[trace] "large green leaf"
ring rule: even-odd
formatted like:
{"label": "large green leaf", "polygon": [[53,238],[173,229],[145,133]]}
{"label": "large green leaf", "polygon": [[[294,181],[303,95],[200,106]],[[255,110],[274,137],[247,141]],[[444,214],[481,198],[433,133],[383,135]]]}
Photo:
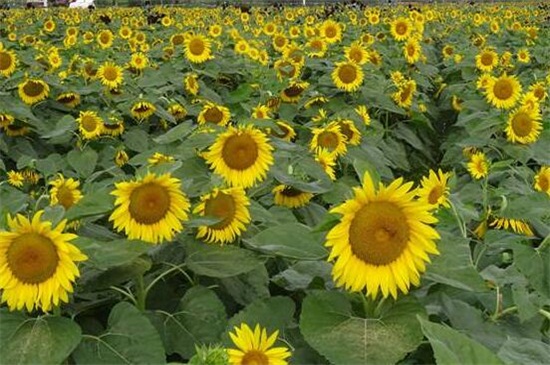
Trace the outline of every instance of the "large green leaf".
{"label": "large green leaf", "polygon": [[460,364],[498,365],[503,363],[496,355],[487,348],[469,337],[451,328],[419,318],[423,332],[430,342],[433,348],[435,357],[438,365],[443,365],[447,364],[451,365]]}
{"label": "large green leaf", "polygon": [[222,278],[220,281],[222,286],[233,298],[236,302],[242,305],[246,305],[258,299],[268,298],[270,294],[268,286],[269,282],[269,274],[264,265],[260,265],[252,271],[237,276],[226,278]]}
{"label": "large green leaf", "polygon": [[76,323],[67,318],[47,315],[34,318],[27,317],[20,312],[8,312],[5,308],[0,311],[0,364],[61,364],[71,353],[81,341],[81,329]]}
{"label": "large green leaf", "polygon": [[106,332],[98,336],[84,335],[81,343],[73,354],[77,364],[165,364],[165,354],[159,334],[145,315],[129,303],[121,302],[114,306],[110,313]]}
{"label": "large green leaf", "polygon": [[98,155],[92,148],[87,148],[82,151],[76,150],[70,151],[67,156],[67,160],[69,164],[82,178],[86,178],[93,173],[98,159]]}
{"label": "large green leaf", "polygon": [[550,345],[536,340],[520,338],[509,338],[499,350],[498,355],[505,363],[510,365],[521,364],[547,364],[550,358]]}
{"label": "large green leaf", "polygon": [[212,290],[200,286],[196,286],[188,290],[180,302],[176,313],[172,314],[161,311],[154,312],[147,314],[161,335],[167,354],[177,353],[186,358],[190,358],[195,352],[195,346],[203,344],[214,343],[218,342],[227,325],[226,313],[224,305]]}
{"label": "large green leaf", "polygon": [[130,240],[122,239],[110,241],[101,241],[85,237],[79,237],[73,242],[89,257],[85,264],[100,270],[105,270],[117,266],[129,263],[149,250],[151,246],[141,241],[135,240]]}
{"label": "large green leaf", "polygon": [[66,216],[67,220],[73,220],[98,215],[105,214],[114,209],[114,198],[109,191],[103,190],[98,190],[93,192],[85,194],[81,200],[67,211]]}
{"label": "large green leaf", "polygon": [[194,241],[191,241],[186,244],[187,257],[185,261],[186,265],[191,270],[198,274],[211,277],[224,278],[230,277],[245,273],[255,269],[263,262],[250,251],[233,246],[221,246],[202,243]]}
{"label": "large green leaf", "polygon": [[323,247],[323,234],[312,232],[311,228],[299,223],[292,223],[269,228],[261,232],[250,238],[243,240],[250,246],[264,252],[285,257],[303,260],[315,260],[324,258],[327,254],[327,250]]}
{"label": "large green leaf", "polygon": [[423,338],[416,316],[424,314],[424,308],[411,298],[406,298],[395,303],[378,318],[360,318],[352,312],[352,305],[344,293],[319,291],[310,293],[303,303],[300,325],[304,337],[309,344],[332,363],[337,365],[368,364],[394,364],[419,346]]}

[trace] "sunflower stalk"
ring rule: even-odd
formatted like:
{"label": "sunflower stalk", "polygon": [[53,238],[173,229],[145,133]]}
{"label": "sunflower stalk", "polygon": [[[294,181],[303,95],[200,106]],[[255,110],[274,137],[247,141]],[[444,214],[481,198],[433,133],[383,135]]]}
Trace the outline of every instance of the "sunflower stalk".
{"label": "sunflower stalk", "polygon": [[147,294],[145,289],[144,282],[143,274],[139,274],[134,279],[136,295],[136,304],[137,308],[141,311],[145,311],[146,307],[146,296]]}

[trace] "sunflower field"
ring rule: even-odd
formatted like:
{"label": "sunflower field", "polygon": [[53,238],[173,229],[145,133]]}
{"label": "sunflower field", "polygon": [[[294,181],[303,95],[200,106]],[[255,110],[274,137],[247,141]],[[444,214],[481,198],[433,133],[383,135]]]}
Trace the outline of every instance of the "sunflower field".
{"label": "sunflower field", "polygon": [[297,364],[549,364],[550,349],[550,6],[543,3],[381,6],[241,7],[208,8],[182,7],[0,10],[0,364],[145,364],[274,365]]}

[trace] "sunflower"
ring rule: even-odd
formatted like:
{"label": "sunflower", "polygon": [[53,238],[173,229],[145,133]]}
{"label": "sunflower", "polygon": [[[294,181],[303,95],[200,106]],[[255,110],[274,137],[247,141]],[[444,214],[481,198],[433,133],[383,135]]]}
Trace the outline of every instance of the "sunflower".
{"label": "sunflower", "polygon": [[344,48],[346,57],[349,61],[353,62],[358,65],[362,65],[368,62],[368,53],[359,42],[354,42],[348,47]]}
{"label": "sunflower", "polygon": [[282,90],[280,96],[281,96],[281,100],[287,103],[295,103],[299,101],[303,93],[309,86],[309,82],[299,81],[291,81],[288,87]]}
{"label": "sunflower", "polygon": [[287,123],[283,121],[278,121],[276,122],[277,128],[269,129],[268,133],[272,136],[278,138],[280,138],[288,142],[290,142],[296,137],[296,133],[292,126],[291,126]]}
{"label": "sunflower", "polygon": [[124,122],[123,120],[115,116],[111,116],[110,118],[109,116],[109,123],[103,123],[102,129],[102,133],[115,137],[119,136],[123,133],[125,129]]}
{"label": "sunflower", "polygon": [[529,236],[535,236],[529,224],[524,221],[519,219],[515,219],[499,217],[495,217],[489,226],[499,230],[502,229],[508,230],[510,227],[513,232],[524,235]]}
{"label": "sunflower", "polygon": [[448,44],[442,48],[442,56],[446,59],[453,57],[455,50],[453,46]]}
{"label": "sunflower", "polygon": [[178,103],[172,103],[174,104],[170,104],[167,110],[174,118],[176,121],[180,121],[185,118],[186,114],[187,116],[187,111],[184,106]]}
{"label": "sunflower", "polygon": [[209,123],[215,124],[221,126],[225,126],[229,121],[231,117],[230,110],[226,107],[210,102],[207,102],[199,114],[197,118],[198,124],[203,125]]}
{"label": "sunflower", "polygon": [[440,168],[437,173],[432,170],[429,171],[429,177],[422,177],[421,186],[417,191],[417,195],[420,201],[434,208],[441,206],[449,208],[450,206],[448,198],[449,194],[449,187],[447,186],[447,182],[450,177],[451,173],[443,173]]}
{"label": "sunflower", "polygon": [[132,35],[132,29],[129,27],[125,25],[124,25],[119,29],[118,33],[121,38],[126,40],[130,38]]}
{"label": "sunflower", "polygon": [[230,332],[229,335],[237,349],[228,349],[229,361],[229,365],[251,365],[255,364],[262,365],[286,365],[289,363],[285,360],[292,355],[286,347],[272,347],[276,342],[278,335],[278,330],[268,336],[266,329],[257,324],[254,331],[246,324],[242,323],[240,327],[234,327],[235,333]]}
{"label": "sunflower", "polygon": [[9,184],[15,187],[22,188],[25,180],[25,179],[22,173],[18,171],[11,170],[7,172],[7,180]]}
{"label": "sunflower", "polygon": [[337,22],[329,19],[324,21],[319,28],[319,34],[326,42],[330,44],[338,42],[342,39],[342,26]]}
{"label": "sunflower", "polygon": [[269,107],[265,105],[259,104],[257,106],[252,109],[252,117],[256,119],[271,119],[270,114],[271,111]]}
{"label": "sunflower", "polygon": [[127,153],[123,150],[119,150],[115,155],[114,161],[117,166],[120,167],[124,166],[129,160],[129,157]]}
{"label": "sunflower", "polygon": [[27,168],[21,172],[25,180],[26,181],[30,184],[32,185],[36,185],[40,179],[41,177],[41,175],[32,169],[31,168]]}
{"label": "sunflower", "polygon": [[12,115],[3,113],[0,113],[0,127],[5,127],[12,124],[13,123],[15,119]]}
{"label": "sunflower", "polygon": [[539,101],[543,101],[547,98],[548,92],[547,94],[547,89],[544,83],[545,82],[537,82],[529,87],[529,89],[538,100]]}
{"label": "sunflower", "polygon": [[277,71],[277,75],[280,80],[282,80],[286,78],[290,79],[294,79],[298,77],[302,69],[302,65],[295,62],[291,59],[280,59],[275,62],[273,67]]}
{"label": "sunflower", "polygon": [[50,205],[56,205],[58,204],[62,206],[67,210],[79,201],[83,197],[79,188],[80,183],[72,178],[66,179],[62,174],[58,174],[57,178],[48,184],[51,185],[50,192]]}
{"label": "sunflower", "polygon": [[291,186],[285,185],[277,185],[272,191],[274,197],[274,201],[275,205],[284,206],[290,208],[298,208],[307,205],[313,196],[313,194],[309,192],[305,192]]}
{"label": "sunflower", "polygon": [[274,48],[277,52],[283,52],[289,43],[289,41],[284,34],[280,33],[275,33],[272,39],[272,44]]}
{"label": "sunflower", "polygon": [[509,116],[507,125],[505,130],[508,141],[515,143],[528,144],[536,142],[543,127],[541,121],[542,117],[538,109],[539,108],[529,108],[521,107],[516,110]]}
{"label": "sunflower", "polygon": [[139,120],[144,120],[148,118],[154,114],[156,110],[156,108],[152,103],[145,101],[139,101],[135,103],[134,103],[130,110],[131,113],[133,117]]}
{"label": "sunflower", "polygon": [[18,85],[18,93],[23,102],[29,105],[32,105],[36,103],[46,99],[48,97],[50,89],[48,84],[42,80],[38,79],[27,79],[26,81],[22,82]]}
{"label": "sunflower", "polygon": [[69,108],[73,108],[79,105],[81,101],[80,95],[76,93],[72,92],[67,92],[59,95],[56,99],[56,101],[60,103]]}
{"label": "sunflower", "polygon": [[138,52],[131,54],[130,66],[133,70],[140,71],[144,70],[148,65],[149,61],[147,57],[144,53]]}
{"label": "sunflower", "polygon": [[530,54],[528,49],[524,48],[522,49],[520,49],[517,54],[517,58],[520,63],[529,63],[531,59]]}
{"label": "sunflower", "polygon": [[475,58],[476,67],[483,72],[491,72],[498,64],[499,59],[498,54],[494,51],[490,49],[485,49],[478,54]]}
{"label": "sunflower", "polygon": [[166,155],[158,152],[154,152],[153,156],[149,157],[147,161],[149,165],[155,166],[163,163],[170,162],[174,161],[174,157],[169,155]]}
{"label": "sunflower", "polygon": [[349,145],[355,146],[359,145],[361,140],[361,133],[356,127],[353,121],[348,119],[339,119],[334,123],[339,126],[341,132],[346,138],[346,143],[351,144]]}
{"label": "sunflower", "polygon": [[12,137],[24,136],[24,135],[28,134],[30,130],[28,126],[24,125],[23,125],[9,124],[11,125],[4,126],[3,129],[6,135]]}
{"label": "sunflower", "polygon": [[308,56],[314,58],[320,58],[324,57],[328,47],[326,42],[323,38],[319,37],[311,37],[313,38],[309,39],[306,45],[307,53]]}
{"label": "sunflower", "polygon": [[209,39],[202,35],[195,35],[190,37],[185,40],[185,55],[188,60],[194,63],[202,63],[212,58],[211,51],[211,43]]}
{"label": "sunflower", "polygon": [[415,80],[407,80],[402,82],[399,86],[398,91],[392,94],[393,99],[397,105],[403,108],[410,108],[412,104],[414,94],[417,86]]}
{"label": "sunflower", "polygon": [[363,82],[364,74],[362,70],[358,65],[353,62],[340,62],[336,63],[336,67],[333,71],[331,75],[333,81],[337,88],[350,92],[357,90]]}
{"label": "sunflower", "polygon": [[513,107],[521,96],[522,87],[516,76],[508,76],[504,74],[497,78],[491,78],[488,83],[487,88],[485,91],[488,102],[494,106],[501,109],[509,109]]}
{"label": "sunflower", "polygon": [[534,186],[535,190],[547,193],[550,197],[550,166],[542,166],[539,171],[535,176],[534,181]]}
{"label": "sunflower", "polygon": [[354,188],[355,197],[332,209],[331,212],[342,214],[342,220],[328,232],[325,246],[332,248],[328,261],[336,259],[332,272],[335,283],[353,291],[362,291],[366,286],[367,294],[375,299],[380,289],[383,297],[391,295],[396,299],[398,290],[408,294],[411,284],[419,286],[421,273],[425,271],[425,262],[430,262],[428,254],[439,254],[434,241],[440,237],[435,229],[429,225],[438,221],[430,212],[430,206],[415,198],[411,182],[404,183],[402,178],[395,180],[387,187],[381,182],[377,190],[370,175],[367,171],[364,176],[362,188]]}
{"label": "sunflower", "polygon": [[101,65],[97,71],[97,76],[100,79],[101,83],[111,89],[116,89],[122,84],[123,80],[123,69],[119,66],[112,62],[107,61]]}
{"label": "sunflower", "polygon": [[110,30],[106,29],[108,30],[103,30],[98,33],[97,38],[96,37],[97,42],[102,49],[106,49],[111,47],[113,43],[114,37],[113,33]]}
{"label": "sunflower", "polygon": [[411,23],[409,19],[402,17],[397,17],[390,25],[390,31],[393,37],[398,41],[402,41],[408,39],[411,34],[413,28]]}
{"label": "sunflower", "polygon": [[403,51],[405,59],[409,64],[413,64],[420,60],[422,53],[421,45],[420,45],[419,41],[414,38],[409,38],[406,42],[403,47]]}
{"label": "sunflower", "polygon": [[246,225],[252,220],[248,208],[250,204],[243,187],[231,187],[233,188],[221,189],[215,188],[212,192],[201,197],[201,201],[194,210],[193,213],[205,217],[210,217],[218,219],[218,222],[208,225],[198,226],[197,238],[201,238],[210,243],[216,242],[221,244],[233,242],[238,237],[246,230]]}
{"label": "sunflower", "polygon": [[175,235],[183,230],[182,222],[188,219],[187,213],[190,206],[189,202],[180,187],[181,181],[169,174],[157,175],[149,173],[144,177],[131,182],[120,182],[115,184],[115,190],[110,193],[116,197],[115,208],[108,221],[113,221],[114,227],[118,232],[124,230],[129,239],[139,239],[154,244],[161,243],[166,240],[171,241]]}
{"label": "sunflower", "polygon": [[198,75],[194,73],[192,73],[185,76],[184,81],[185,90],[190,93],[190,94],[195,96],[197,95],[199,90]]}
{"label": "sunflower", "polygon": [[480,179],[485,177],[488,175],[489,163],[484,153],[482,152],[476,152],[471,154],[469,163],[467,165],[468,170],[472,176],[476,179]]}
{"label": "sunflower", "polygon": [[362,120],[366,126],[370,125],[371,121],[371,119],[368,113],[368,110],[366,106],[364,105],[359,105],[354,110]]}
{"label": "sunflower", "polygon": [[78,118],[76,120],[79,125],[79,130],[81,134],[84,139],[92,139],[96,138],[102,134],[103,128],[103,120],[99,117],[95,111],[81,111]]}
{"label": "sunflower", "polygon": [[8,224],[10,231],[0,233],[0,288],[2,292],[1,302],[6,302],[10,310],[20,310],[25,307],[30,313],[34,308],[39,308],[45,311],[51,310],[52,306],[58,306],[60,302],[69,302],[68,293],[73,292],[73,283],[80,274],[75,262],[87,260],[87,256],[83,254],[77,247],[69,242],[78,236],[68,233],[62,233],[66,225],[66,219],[53,228],[51,222],[40,221],[44,211],[38,211],[31,220],[19,214],[14,218],[8,215]]}
{"label": "sunflower", "polygon": [[204,155],[206,161],[214,172],[222,176],[227,183],[232,186],[241,186],[244,188],[252,187],[258,182],[264,180],[269,169],[273,162],[272,152],[273,148],[268,142],[267,136],[261,131],[248,124],[247,126],[240,126],[236,128],[231,126],[223,133],[219,135],[214,143]]}
{"label": "sunflower", "polygon": [[312,131],[313,136],[310,142],[310,150],[318,152],[319,150],[323,149],[334,155],[334,156],[345,155],[347,151],[347,146],[346,144],[347,138],[342,132],[340,126],[334,123],[332,123],[324,127],[318,128],[313,128]]}
{"label": "sunflower", "polygon": [[15,52],[5,49],[0,49],[0,75],[8,77],[15,71],[17,63],[17,57]]}
{"label": "sunflower", "polygon": [[43,28],[46,32],[50,33],[54,31],[56,27],[56,23],[53,20],[49,19],[48,20],[44,22]]}

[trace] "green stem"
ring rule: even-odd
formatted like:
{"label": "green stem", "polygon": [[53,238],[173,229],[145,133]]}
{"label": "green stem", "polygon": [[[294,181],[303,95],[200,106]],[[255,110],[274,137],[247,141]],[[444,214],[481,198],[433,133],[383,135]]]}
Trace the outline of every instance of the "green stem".
{"label": "green stem", "polygon": [[507,314],[515,312],[519,309],[518,308],[517,306],[511,306],[501,311],[497,316],[492,316],[496,319],[500,318],[506,315]]}
{"label": "green stem", "polygon": [[495,321],[500,317],[500,288],[497,284],[496,289],[496,297],[494,314],[491,317],[492,320]]}
{"label": "green stem", "polygon": [[550,312],[546,311],[542,309],[538,309],[540,310],[538,312],[549,320],[550,320]]}
{"label": "green stem", "polygon": [[180,264],[182,265],[174,266],[161,274],[152,281],[145,289],[145,296],[146,296],[155,284],[169,274],[175,271],[181,271],[182,267],[186,265],[184,264]]}
{"label": "green stem", "polygon": [[56,316],[61,316],[61,310],[59,306],[54,306],[52,309],[53,315]]}
{"label": "green stem", "polygon": [[459,214],[453,202],[449,200],[449,202],[453,212],[453,214],[456,220],[462,235],[465,238],[467,238],[467,232],[464,221],[463,220]]}
{"label": "green stem", "polygon": [[144,281],[142,273],[134,279],[135,284],[136,298],[136,304],[137,308],[141,311],[145,311],[146,293],[144,285]]}

